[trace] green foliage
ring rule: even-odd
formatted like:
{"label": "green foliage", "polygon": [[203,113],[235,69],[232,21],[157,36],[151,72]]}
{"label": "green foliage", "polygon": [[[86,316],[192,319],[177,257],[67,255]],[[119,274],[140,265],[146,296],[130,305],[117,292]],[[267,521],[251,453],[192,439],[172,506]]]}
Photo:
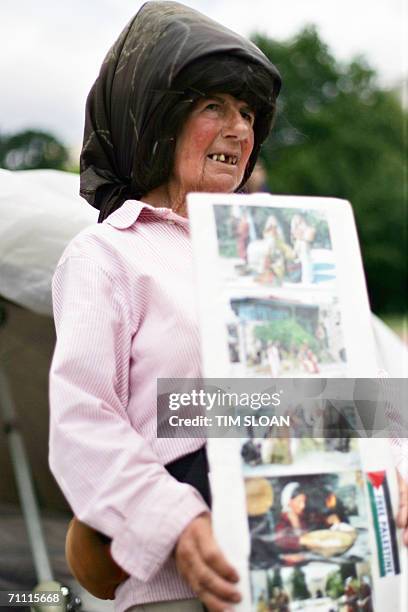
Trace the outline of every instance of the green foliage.
{"label": "green foliage", "polygon": [[342,577],[340,571],[336,570],[336,571],[331,572],[327,578],[325,588],[326,595],[331,598],[336,600],[342,596],[344,592],[344,585]]}
{"label": "green foliage", "polygon": [[225,241],[219,243],[219,247],[220,255],[224,257],[231,258],[236,258],[238,255],[236,240],[235,239],[233,240],[223,240]]}
{"label": "green foliage", "polygon": [[390,315],[392,316],[387,316],[383,317],[383,322],[387,325],[402,339],[408,344],[408,319],[402,316],[394,316]]}
{"label": "green foliage", "polygon": [[310,599],[311,595],[307,587],[305,575],[304,571],[300,568],[296,567],[293,572],[291,580],[292,586],[292,595],[294,600],[301,600]]}
{"label": "green foliage", "polygon": [[254,41],[279,68],[283,78],[283,88],[278,104],[278,115],[276,125],[262,152],[272,193],[331,196],[347,199],[352,202],[356,218],[372,307],[376,312],[404,312],[406,308],[408,278],[407,274],[404,195],[404,170],[406,162],[406,145],[403,138],[403,125],[407,115],[394,93],[383,89],[377,84],[375,71],[360,57],[348,64],[339,64],[319,37],[315,27],[307,27],[292,39],[282,44],[260,35],[254,36]]}
{"label": "green foliage", "polygon": [[216,226],[219,248],[219,254],[224,257],[238,257],[236,238],[236,224],[237,220],[232,217],[231,212],[231,207],[226,205],[219,205],[215,207]]}
{"label": "green foliage", "polygon": [[77,162],[72,162],[67,164],[63,169],[64,170],[67,172],[73,173],[76,174],[80,174],[80,166],[79,161]]}
{"label": "green foliage", "polygon": [[272,577],[269,571],[267,577],[268,593],[269,599],[272,597],[273,593],[275,587],[282,588],[283,588],[283,582],[281,574],[281,570],[279,566],[278,566],[274,569]]}
{"label": "green foliage", "polygon": [[283,350],[290,351],[295,347],[297,348],[306,343],[314,352],[319,353],[318,341],[308,332],[294,319],[287,319],[272,321],[266,324],[256,326],[254,332],[255,337],[265,343],[279,341]]}
{"label": "green foliage", "polygon": [[51,169],[64,170],[68,160],[68,153],[64,145],[60,142],[51,134],[43,131],[27,130],[8,136],[0,136],[0,167],[10,170],[45,169]]}

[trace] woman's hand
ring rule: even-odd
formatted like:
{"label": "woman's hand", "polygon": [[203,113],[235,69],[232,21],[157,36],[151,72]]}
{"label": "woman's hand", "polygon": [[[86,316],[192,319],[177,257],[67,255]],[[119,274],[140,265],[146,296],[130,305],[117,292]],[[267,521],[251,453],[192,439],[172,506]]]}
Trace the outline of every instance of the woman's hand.
{"label": "woman's hand", "polygon": [[403,541],[406,546],[408,546],[408,484],[404,478],[401,475],[397,469],[397,477],[399,496],[399,504],[398,513],[396,519],[397,526],[403,529]]}
{"label": "woman's hand", "polygon": [[210,513],[203,513],[188,524],[180,536],[175,548],[175,559],[178,570],[210,612],[225,612],[232,609],[231,604],[240,602],[241,597],[234,585],[239,579],[237,572],[224,557],[215,540],[212,529]]}

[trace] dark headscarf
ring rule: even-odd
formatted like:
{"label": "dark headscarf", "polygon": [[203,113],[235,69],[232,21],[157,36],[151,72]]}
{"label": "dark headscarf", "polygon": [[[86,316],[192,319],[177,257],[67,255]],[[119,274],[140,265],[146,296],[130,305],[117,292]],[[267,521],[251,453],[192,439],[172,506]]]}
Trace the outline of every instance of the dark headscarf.
{"label": "dark headscarf", "polygon": [[[139,197],[138,178],[134,173],[135,161],[142,135],[153,126],[151,119],[162,107],[181,71],[193,62],[215,54],[226,54],[263,67],[270,76],[270,97],[274,100],[279,92],[281,80],[277,70],[254,44],[196,11],[179,3],[178,2],[147,2],[125,28],[105,58],[98,77],[87,98],[83,147],[81,154],[80,194],[93,206],[100,210],[102,218],[114,210],[126,200]],[[261,144],[255,135],[255,146],[247,167],[245,180],[252,171]],[[272,119],[263,134],[262,140],[266,137]]]}

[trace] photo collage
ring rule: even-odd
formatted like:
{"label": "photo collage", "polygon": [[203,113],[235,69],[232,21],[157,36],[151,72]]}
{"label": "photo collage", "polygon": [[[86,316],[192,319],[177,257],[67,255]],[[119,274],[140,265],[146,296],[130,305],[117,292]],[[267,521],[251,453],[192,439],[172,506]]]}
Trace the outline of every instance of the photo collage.
{"label": "photo collage", "polygon": [[[282,427],[271,427],[262,433],[263,437],[249,427],[240,443],[242,475],[244,479],[248,522],[251,544],[249,564],[252,612],[287,612],[291,611],[336,612],[373,611],[372,555],[369,542],[368,499],[357,439],[338,422],[335,437],[315,437],[301,406],[296,406],[291,419],[291,432]],[[347,375],[347,359],[336,282],[336,262],[326,214],[322,210],[282,207],[226,205],[214,205],[218,252],[218,269],[229,308],[226,320],[230,376],[242,378],[315,377],[343,377]]]}
{"label": "photo collage", "polygon": [[341,326],[341,316],[336,289],[336,264],[331,241],[328,221],[322,211],[279,207],[226,205],[214,205],[218,247],[218,262],[224,288],[228,294],[230,307],[226,322],[231,377],[277,377],[314,376],[334,377],[344,376],[346,371],[346,354]]}
{"label": "photo collage", "polygon": [[250,571],[254,611],[308,610],[330,612],[335,611],[374,610],[371,595],[372,585],[367,519],[367,505],[365,496],[363,475],[361,471],[346,471],[336,474],[294,475],[290,476],[246,479],[245,483],[249,526],[251,537]]}
{"label": "photo collage", "polygon": [[248,428],[248,436],[240,440],[241,452],[241,471],[244,478],[248,524],[251,542],[249,562],[253,612],[279,612],[297,610],[309,610],[315,612],[344,612],[373,611],[373,580],[371,568],[374,561],[369,542],[369,505],[358,440],[339,430],[339,437],[316,438],[306,432],[300,438],[281,428],[271,428],[260,439]]}
{"label": "photo collage", "polygon": [[[368,519],[369,505],[356,439],[320,439],[306,438],[298,440],[278,438],[242,440],[241,451],[251,549],[249,562],[253,612],[279,612],[297,610],[309,610],[315,612],[341,612],[374,611],[372,568],[373,559],[369,541]],[[260,463],[253,464],[254,448],[258,447]]]}

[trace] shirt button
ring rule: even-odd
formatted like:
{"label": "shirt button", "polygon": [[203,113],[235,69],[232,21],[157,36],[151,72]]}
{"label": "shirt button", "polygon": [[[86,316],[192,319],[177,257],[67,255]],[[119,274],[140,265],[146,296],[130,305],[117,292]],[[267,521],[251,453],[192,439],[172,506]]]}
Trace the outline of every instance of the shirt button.
{"label": "shirt button", "polygon": [[176,223],[176,222],[172,220],[168,220],[168,224],[173,225]]}

